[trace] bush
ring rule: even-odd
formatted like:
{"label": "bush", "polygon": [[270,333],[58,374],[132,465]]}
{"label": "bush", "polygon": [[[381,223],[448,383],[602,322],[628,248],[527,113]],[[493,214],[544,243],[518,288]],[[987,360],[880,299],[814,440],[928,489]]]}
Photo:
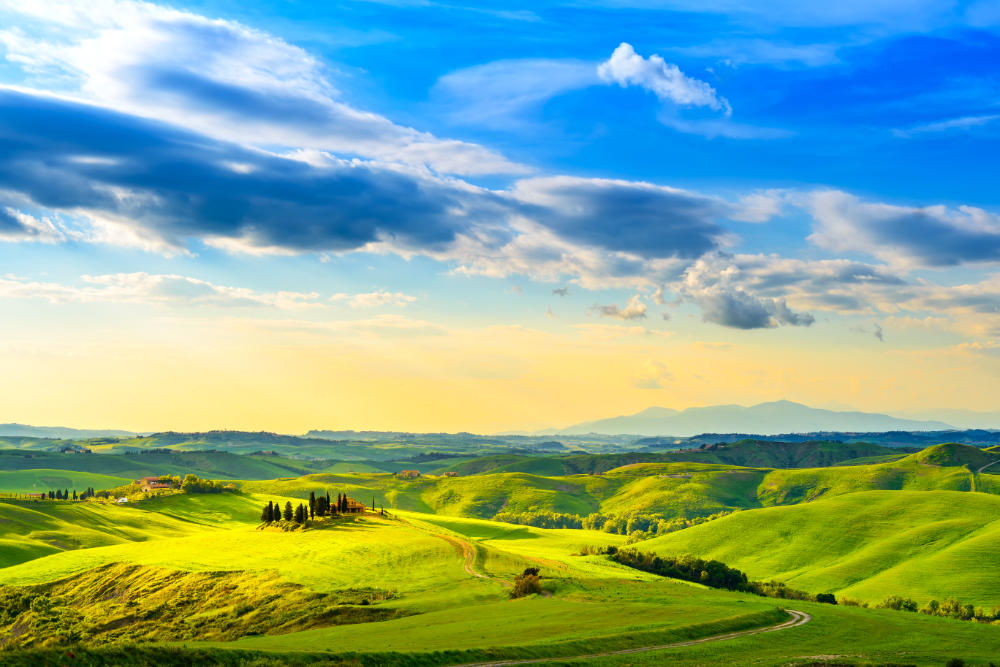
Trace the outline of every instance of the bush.
{"label": "bush", "polygon": [[836,605],[837,603],[835,596],[831,593],[821,593],[816,595],[816,601],[820,603],[824,603]]}
{"label": "bush", "polygon": [[876,606],[876,608],[888,609],[915,612],[918,610],[918,603],[914,600],[894,595],[888,597],[881,603]]}
{"label": "bush", "polygon": [[535,594],[540,594],[542,590],[540,583],[540,572],[538,568],[529,567],[524,570],[524,572],[516,577],[510,595],[511,598],[519,598]]}

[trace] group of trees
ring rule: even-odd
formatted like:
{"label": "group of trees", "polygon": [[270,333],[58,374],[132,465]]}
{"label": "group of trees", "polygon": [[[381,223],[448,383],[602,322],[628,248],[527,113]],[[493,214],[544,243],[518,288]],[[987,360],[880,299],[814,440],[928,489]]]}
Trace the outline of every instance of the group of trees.
{"label": "group of trees", "polygon": [[496,521],[545,528],[563,528],[596,530],[609,533],[630,536],[630,542],[634,542],[669,533],[716,519],[731,513],[729,510],[702,517],[665,519],[661,514],[651,514],[635,513],[623,516],[592,513],[584,517],[573,514],[565,514],[544,510],[534,509],[520,512],[510,511],[499,512],[492,519]]}
{"label": "group of trees", "polygon": [[[1000,621],[1000,607],[993,607],[991,611],[986,611],[983,607],[970,604],[964,604],[954,598],[949,598],[942,602],[931,600],[921,608],[917,601],[896,595],[890,595],[881,602],[875,605],[875,608],[888,609],[911,612],[917,612],[927,615],[947,617],[962,620],[967,620],[989,623]],[[867,607],[867,603],[863,603],[855,600],[842,600],[844,604]]]}
{"label": "group of trees", "polygon": [[291,502],[286,503],[283,511],[279,503],[270,502],[264,507],[261,518],[263,523],[270,523],[283,520],[303,524],[310,517],[308,508],[301,503],[293,509]]}
{"label": "group of trees", "polygon": [[236,489],[230,484],[223,484],[222,482],[200,478],[193,474],[187,474],[181,482],[180,485],[181,490],[186,493],[221,493],[221,492]]}
{"label": "group of trees", "polygon": [[[301,524],[308,520],[316,517],[335,516],[346,513],[348,509],[348,495],[338,493],[336,499],[332,499],[328,491],[319,495],[314,492],[310,493],[308,504],[301,503],[293,509],[291,502],[286,502],[284,509],[278,504],[271,502],[263,508],[261,519],[264,524],[283,520],[296,522]],[[374,499],[372,506],[374,512]]]}

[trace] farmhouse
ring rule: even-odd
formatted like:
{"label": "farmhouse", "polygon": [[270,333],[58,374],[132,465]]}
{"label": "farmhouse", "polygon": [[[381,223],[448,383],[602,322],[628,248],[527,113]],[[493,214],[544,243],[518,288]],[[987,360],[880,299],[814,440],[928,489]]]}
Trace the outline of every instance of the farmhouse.
{"label": "farmhouse", "polygon": [[367,507],[363,504],[352,498],[348,497],[346,500],[346,508],[345,513],[350,514],[362,514],[366,511]]}
{"label": "farmhouse", "polygon": [[147,491],[155,489],[171,489],[172,487],[170,482],[161,481],[159,477],[145,477],[136,481],[143,491]]}
{"label": "farmhouse", "polygon": [[447,471],[443,473],[444,478],[445,477],[457,477],[459,472],[455,471]]}
{"label": "farmhouse", "polygon": [[396,474],[397,478],[404,479],[414,479],[420,477],[420,472],[417,470],[403,470]]}

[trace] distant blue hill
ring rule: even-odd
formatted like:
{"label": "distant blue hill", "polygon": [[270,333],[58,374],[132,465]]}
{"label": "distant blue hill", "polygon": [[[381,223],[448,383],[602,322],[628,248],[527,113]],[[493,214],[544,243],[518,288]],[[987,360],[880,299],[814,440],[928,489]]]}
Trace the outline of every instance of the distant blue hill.
{"label": "distant blue hill", "polygon": [[842,412],[814,408],[794,402],[782,400],[747,407],[738,405],[723,405],[689,408],[681,411],[659,407],[652,407],[634,414],[580,423],[561,430],[546,432],[557,435],[608,434],[621,434],[687,437],[707,433],[735,433],[758,434],[801,433],[824,431],[858,432],[951,430],[955,427],[943,422],[905,419],[882,414],[859,412]]}

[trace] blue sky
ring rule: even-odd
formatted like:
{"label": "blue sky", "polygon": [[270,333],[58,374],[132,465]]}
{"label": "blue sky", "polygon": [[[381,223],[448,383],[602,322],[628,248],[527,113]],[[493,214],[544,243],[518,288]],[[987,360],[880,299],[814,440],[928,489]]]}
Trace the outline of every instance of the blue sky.
{"label": "blue sky", "polygon": [[[344,2],[23,3],[0,0],[0,302],[8,342],[0,361],[18,382],[8,421],[96,420],[139,428],[221,425],[294,429],[324,426],[491,429],[550,425],[647,407],[792,398],[820,405],[925,413],[938,407],[990,409],[1000,350],[1000,169],[1000,6],[990,1],[885,0],[837,3],[649,0],[548,3]],[[196,375],[214,373],[241,398],[214,417],[200,408],[212,387],[193,393],[167,368],[153,374],[163,393],[153,408],[121,396],[100,406],[68,397],[86,381],[114,393],[135,360],[177,353]],[[362,392],[308,382],[317,355],[337,366],[338,353],[358,362],[341,377],[366,380]],[[25,359],[45,360],[46,376],[65,378],[62,397],[33,377]],[[399,388],[411,381],[437,395],[400,408]],[[281,406],[259,375],[283,374]],[[564,397],[547,404],[531,396],[540,387]],[[137,357],[122,359],[114,341],[126,341]],[[204,344],[204,358],[188,358],[189,346]],[[544,359],[553,346],[565,352],[555,364]]]}

